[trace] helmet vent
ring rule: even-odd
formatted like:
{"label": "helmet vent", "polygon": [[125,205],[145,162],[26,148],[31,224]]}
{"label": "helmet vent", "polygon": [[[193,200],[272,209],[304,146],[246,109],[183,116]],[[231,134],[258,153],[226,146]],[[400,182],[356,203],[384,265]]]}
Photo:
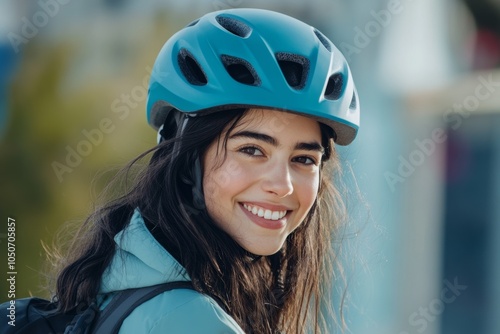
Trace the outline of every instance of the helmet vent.
{"label": "helmet vent", "polygon": [[187,25],[186,26],[186,27],[190,27],[196,25],[199,21],[199,19],[193,21]]}
{"label": "helmet vent", "polygon": [[315,29],[314,28],[314,32],[317,37],[319,40],[327,50],[331,52],[332,51],[330,42],[329,41],[319,30]]}
{"label": "helmet vent", "polygon": [[356,109],[357,107],[357,97],[355,92],[354,91],[353,95],[349,108],[352,109]]}
{"label": "helmet vent", "polygon": [[181,70],[184,76],[189,83],[200,86],[207,84],[207,79],[202,69],[199,64],[191,54],[185,49],[181,49],[178,55],[178,63]]}
{"label": "helmet vent", "polygon": [[225,16],[219,15],[216,18],[217,21],[224,29],[233,34],[240,37],[245,38],[249,36],[252,30],[248,25],[234,18],[229,17]]}
{"label": "helmet vent", "polygon": [[281,70],[288,84],[293,88],[298,90],[302,89],[305,85],[309,69],[309,63],[308,59],[302,56],[294,54],[286,53],[277,53],[275,55]]}
{"label": "helmet vent", "polygon": [[222,55],[221,59],[229,75],[235,80],[243,84],[248,85],[256,86],[260,85],[260,79],[257,74],[255,70],[249,62],[243,59],[231,56],[226,55]]}
{"label": "helmet vent", "polygon": [[343,86],[344,82],[343,77],[341,73],[336,73],[329,77],[327,86],[325,92],[325,98],[331,100],[338,100],[341,96],[343,90]]}

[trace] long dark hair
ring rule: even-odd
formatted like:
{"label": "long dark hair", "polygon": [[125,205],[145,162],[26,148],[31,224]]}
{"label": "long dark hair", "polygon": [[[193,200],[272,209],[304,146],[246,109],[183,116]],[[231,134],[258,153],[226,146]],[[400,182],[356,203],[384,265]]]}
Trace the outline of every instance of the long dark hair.
{"label": "long dark hair", "polygon": [[247,252],[213,222],[203,204],[202,195],[196,192],[196,183],[200,180],[195,167],[210,144],[216,140],[227,140],[229,132],[237,125],[246,113],[243,108],[190,118],[181,134],[176,134],[133,160],[122,172],[126,175],[140,160],[153,153],[149,162],[136,177],[131,188],[122,195],[98,209],[87,218],[71,246],[71,254],[61,260],[56,289],[56,296],[62,311],[67,311],[82,303],[91,303],[98,293],[102,274],[114,255],[114,236],[127,225],[134,210],[138,208],[153,236],[184,266],[196,289],[215,298],[247,333],[275,333],[279,331],[290,333],[303,333],[307,328],[319,333],[323,318],[320,306],[323,297],[329,294],[328,282],[332,280],[332,261],[331,242],[343,208],[340,196],[330,181],[338,167],[330,128],[321,125],[323,145],[326,149],[322,164],[320,186],[318,196],[305,221],[288,237],[282,250],[270,256],[256,256]]}

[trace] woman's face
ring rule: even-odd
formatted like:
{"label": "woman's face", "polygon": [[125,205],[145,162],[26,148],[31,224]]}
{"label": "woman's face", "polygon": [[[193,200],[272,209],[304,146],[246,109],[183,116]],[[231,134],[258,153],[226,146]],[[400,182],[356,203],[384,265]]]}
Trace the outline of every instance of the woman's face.
{"label": "woman's face", "polygon": [[203,158],[203,189],[208,212],[217,224],[247,251],[259,255],[270,255],[276,253],[283,245],[288,235],[300,225],[308,213],[316,198],[319,185],[320,167],[323,151],[319,124],[312,119],[294,114],[266,109],[251,109],[229,133],[226,149],[223,140],[225,133],[221,135],[221,139],[211,144]]}

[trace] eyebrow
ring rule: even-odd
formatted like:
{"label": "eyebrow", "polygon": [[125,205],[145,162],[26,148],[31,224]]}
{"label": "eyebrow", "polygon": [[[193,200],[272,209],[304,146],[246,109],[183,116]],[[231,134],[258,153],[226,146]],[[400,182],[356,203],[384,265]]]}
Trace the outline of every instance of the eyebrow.
{"label": "eyebrow", "polygon": [[[229,137],[230,139],[237,138],[249,138],[265,142],[275,147],[279,146],[279,143],[276,138],[265,134],[251,131],[241,131],[234,134]],[[299,142],[295,145],[294,149],[296,150],[317,151],[324,154],[324,149],[322,145],[315,141],[311,142]]]}

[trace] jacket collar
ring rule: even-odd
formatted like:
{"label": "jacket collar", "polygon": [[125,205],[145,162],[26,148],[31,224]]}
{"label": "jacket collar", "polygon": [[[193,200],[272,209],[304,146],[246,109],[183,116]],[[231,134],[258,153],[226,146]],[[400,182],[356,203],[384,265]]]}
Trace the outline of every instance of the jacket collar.
{"label": "jacket collar", "polygon": [[136,209],[129,223],[126,228],[117,234],[114,238],[116,246],[116,252],[110,264],[104,272],[101,283],[100,293],[106,293],[114,291],[147,286],[173,281],[185,281],[190,279],[185,269],[176,261],[174,257],[163,248],[148,230],[138,209]]}

